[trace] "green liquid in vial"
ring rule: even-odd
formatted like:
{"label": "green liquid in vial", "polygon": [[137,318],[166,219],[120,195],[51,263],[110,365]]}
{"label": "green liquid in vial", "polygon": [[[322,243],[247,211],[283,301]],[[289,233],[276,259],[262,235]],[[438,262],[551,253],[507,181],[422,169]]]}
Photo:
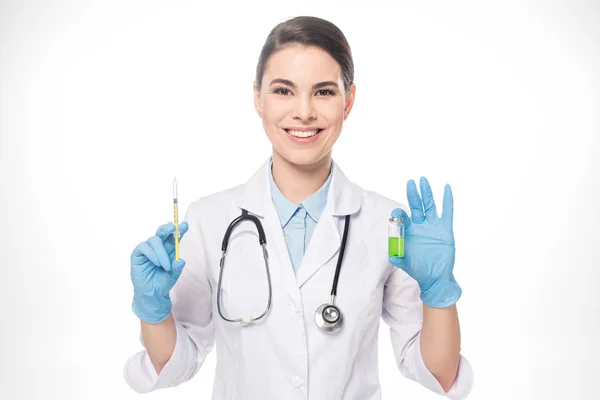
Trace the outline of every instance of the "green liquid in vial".
{"label": "green liquid in vial", "polygon": [[402,257],[404,257],[404,237],[389,237],[388,240],[388,250],[389,256]]}

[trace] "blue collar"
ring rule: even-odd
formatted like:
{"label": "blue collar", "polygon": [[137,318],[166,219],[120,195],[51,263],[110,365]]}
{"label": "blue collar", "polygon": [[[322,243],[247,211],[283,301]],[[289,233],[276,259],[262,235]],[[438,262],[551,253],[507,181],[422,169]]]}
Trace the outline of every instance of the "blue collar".
{"label": "blue collar", "polygon": [[[279,217],[282,228],[286,226],[289,221],[293,216],[299,207],[299,205],[293,203],[284,197],[275,183],[272,173],[272,160],[271,158],[269,172],[271,192],[271,196]],[[328,191],[332,176],[331,171],[325,183],[312,195],[301,203],[300,204],[306,211],[309,216],[316,222],[318,222],[325,206],[327,199]]]}

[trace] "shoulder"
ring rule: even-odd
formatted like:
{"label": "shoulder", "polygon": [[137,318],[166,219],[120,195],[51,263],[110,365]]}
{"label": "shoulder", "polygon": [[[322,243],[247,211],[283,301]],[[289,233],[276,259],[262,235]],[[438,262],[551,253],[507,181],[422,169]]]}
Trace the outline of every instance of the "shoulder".
{"label": "shoulder", "polygon": [[356,186],[361,193],[361,213],[367,213],[369,217],[374,216],[388,218],[392,210],[399,207],[409,213],[409,209],[406,204],[395,199],[383,195],[373,190],[368,190],[356,185]]}
{"label": "shoulder", "polygon": [[187,218],[195,219],[204,216],[218,217],[219,213],[228,214],[232,208],[235,208],[235,196],[239,191],[243,190],[243,183],[235,186],[200,197],[191,202],[187,210]]}
{"label": "shoulder", "polygon": [[406,204],[397,200],[387,197],[372,190],[363,190],[363,198],[362,202],[365,207],[372,208],[400,208],[408,210]]}

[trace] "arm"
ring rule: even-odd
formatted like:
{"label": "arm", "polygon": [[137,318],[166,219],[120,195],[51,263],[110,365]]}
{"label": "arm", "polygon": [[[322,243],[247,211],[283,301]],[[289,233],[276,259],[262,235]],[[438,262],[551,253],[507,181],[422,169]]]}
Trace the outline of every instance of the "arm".
{"label": "arm", "polygon": [[171,357],[176,344],[176,339],[177,333],[172,312],[166,319],[156,324],[152,324],[140,320],[142,338],[151,361],[158,374],[159,374]]}
{"label": "arm", "polygon": [[179,278],[169,293],[172,304],[171,314],[164,320],[156,324],[141,323],[140,340],[144,348],[127,360],[123,372],[126,383],[138,393],[146,393],[163,388],[178,386],[194,377],[214,345],[214,331],[212,315],[212,289],[206,271],[206,263],[199,220],[192,203],[184,219],[188,222],[189,229],[180,242],[180,256],[186,263]]}
{"label": "arm", "polygon": [[[450,309],[429,309],[425,312],[425,306],[420,299],[420,289],[417,283],[401,269],[394,267],[387,279],[384,288],[382,318],[389,327],[392,346],[398,367],[403,376],[420,384],[431,391],[454,400],[466,399],[471,390],[473,383],[473,371],[467,359],[459,353],[453,355],[459,357],[455,375],[450,378],[444,378],[453,373],[438,372],[435,366],[446,363],[440,362],[440,356],[444,356],[446,351],[441,344],[453,341],[448,333],[437,329],[445,329],[442,323],[447,321],[437,318],[438,314],[449,317],[451,313]],[[440,380],[432,373],[433,371],[440,376]]]}
{"label": "arm", "polygon": [[428,369],[434,376],[441,385],[444,391],[448,391],[455,380],[460,359],[460,328],[457,311],[456,304],[446,308],[433,308],[423,304],[423,323],[421,334],[420,350],[425,364]]}
{"label": "arm", "polygon": [[[390,273],[391,280],[388,295],[400,298],[391,302],[389,313],[399,312],[395,304],[405,302],[418,310],[422,320],[413,343],[403,343],[401,330],[398,335],[403,350],[396,354],[407,375],[432,390],[453,399],[463,399],[467,397],[472,387],[472,370],[465,358],[460,355],[460,329],[455,305],[462,295],[462,290],[454,278],[453,271],[455,260],[455,244],[453,230],[453,198],[450,184],[445,184],[442,212],[441,216],[438,215],[431,188],[427,179],[422,176],[420,180],[421,195],[418,193],[415,182],[410,179],[407,185],[407,195],[411,213],[410,217],[404,205],[399,205],[392,210],[391,217],[402,218],[405,228],[405,253],[402,257],[390,256],[388,261],[399,269]],[[405,328],[405,335],[412,333]],[[404,277],[398,279],[398,273]]]}

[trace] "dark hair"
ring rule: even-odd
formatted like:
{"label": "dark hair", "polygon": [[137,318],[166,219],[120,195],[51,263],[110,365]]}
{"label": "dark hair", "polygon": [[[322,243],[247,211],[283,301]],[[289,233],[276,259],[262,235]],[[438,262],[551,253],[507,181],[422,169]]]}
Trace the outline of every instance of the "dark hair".
{"label": "dark hair", "polygon": [[353,82],[354,76],[354,66],[350,47],[342,31],[334,24],[321,18],[309,16],[299,16],[280,23],[271,30],[261,51],[256,71],[256,78],[257,90],[260,90],[266,65],[271,55],[277,51],[290,45],[301,45],[318,47],[332,56],[340,66],[344,83],[345,91],[349,91],[350,86]]}

